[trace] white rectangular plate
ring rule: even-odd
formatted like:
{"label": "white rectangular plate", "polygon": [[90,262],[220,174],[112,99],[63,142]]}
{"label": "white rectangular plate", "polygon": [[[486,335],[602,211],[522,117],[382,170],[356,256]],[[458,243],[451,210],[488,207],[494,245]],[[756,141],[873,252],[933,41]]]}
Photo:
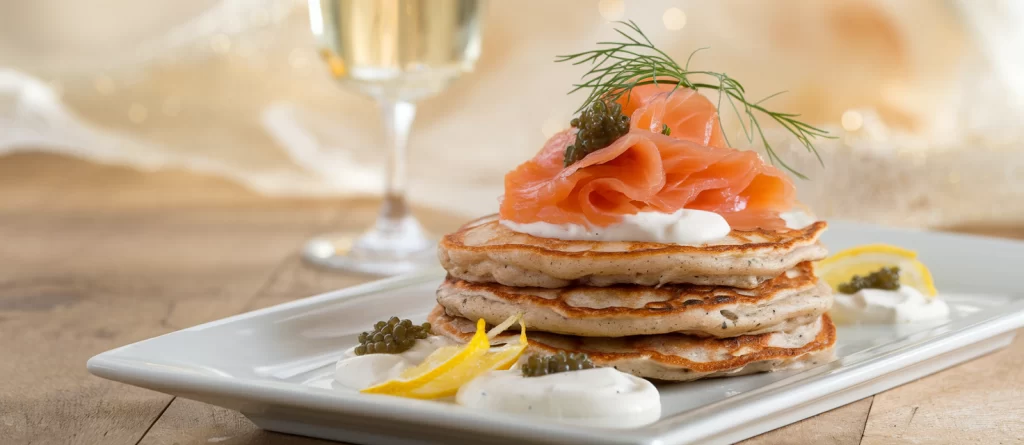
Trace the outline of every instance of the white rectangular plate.
{"label": "white rectangular plate", "polygon": [[220,320],[118,348],[93,357],[88,363],[89,372],[101,377],[238,410],[263,429],[358,443],[461,443],[648,444],[731,443],[818,414],[990,352],[1011,343],[1015,330],[1024,324],[1024,295],[1018,272],[1024,258],[1024,243],[970,236],[883,228],[860,224],[834,222],[823,240],[833,252],[858,244],[885,242],[916,250],[935,275],[937,286],[954,309],[951,321],[935,326],[906,325],[840,326],[835,362],[804,370],[660,385],[663,417],[655,424],[633,429],[587,429],[542,418],[520,417],[475,411],[447,403],[362,394],[332,389],[328,383],[334,362],[355,342],[356,335],[378,320],[393,315],[421,321],[435,303],[434,292],[444,272],[385,280],[332,292]]}

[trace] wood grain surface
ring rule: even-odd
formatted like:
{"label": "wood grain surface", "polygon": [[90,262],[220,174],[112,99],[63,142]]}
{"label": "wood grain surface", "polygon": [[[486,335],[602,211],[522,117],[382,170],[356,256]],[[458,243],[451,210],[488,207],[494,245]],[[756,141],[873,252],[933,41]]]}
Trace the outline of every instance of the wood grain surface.
{"label": "wood grain surface", "polygon": [[[114,347],[235,314],[374,279],[370,277],[319,270],[308,266],[296,256],[301,242],[312,234],[331,229],[365,227],[373,219],[376,203],[370,200],[337,201],[264,198],[220,179],[179,172],[140,172],[45,155],[25,154],[0,158],[0,444],[309,444],[329,442],[261,431],[236,412],[92,377],[84,369],[87,358]],[[746,441],[751,444],[1023,443],[1024,421],[1024,335],[1020,335],[1010,348]],[[461,219],[424,209],[416,209],[428,229],[441,233],[460,225]],[[958,230],[1024,238],[1024,229],[1002,227],[972,228]]]}

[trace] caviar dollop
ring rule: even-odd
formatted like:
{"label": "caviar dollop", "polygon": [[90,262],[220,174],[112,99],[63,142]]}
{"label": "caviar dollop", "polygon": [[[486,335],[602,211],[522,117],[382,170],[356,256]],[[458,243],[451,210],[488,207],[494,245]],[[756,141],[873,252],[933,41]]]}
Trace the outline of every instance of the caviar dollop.
{"label": "caviar dollop", "polygon": [[358,338],[359,344],[354,351],[357,356],[368,354],[383,353],[393,354],[405,352],[411,348],[417,340],[426,339],[431,329],[430,323],[424,323],[420,325],[414,325],[409,319],[400,319],[394,316],[386,321],[378,321],[374,326],[373,330],[359,334]]}
{"label": "caviar dollop", "polygon": [[900,286],[900,278],[899,274],[900,270],[898,267],[884,267],[865,276],[854,275],[849,282],[842,283],[838,286],[838,290],[842,293],[847,294],[852,294],[864,289],[872,289],[897,290]]}
{"label": "caviar dollop", "polygon": [[590,108],[584,110],[579,117],[570,121],[571,126],[578,129],[575,142],[566,148],[563,165],[567,167],[584,158],[587,154],[608,146],[617,139],[629,132],[630,124],[630,118],[622,113],[621,105],[616,102],[606,102],[602,100],[596,100]]}
{"label": "caviar dollop", "polygon": [[558,353],[553,355],[545,356],[532,355],[526,362],[521,365],[521,369],[523,377],[534,377],[564,372],[596,368],[594,364],[586,353],[578,353],[566,354],[563,350]]}

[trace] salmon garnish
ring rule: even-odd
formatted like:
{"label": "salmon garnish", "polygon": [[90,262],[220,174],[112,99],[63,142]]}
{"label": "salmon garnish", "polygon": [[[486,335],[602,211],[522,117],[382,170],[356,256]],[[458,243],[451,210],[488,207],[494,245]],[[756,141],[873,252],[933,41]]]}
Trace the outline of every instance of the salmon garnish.
{"label": "salmon garnish", "polygon": [[[711,211],[721,214],[736,230],[785,228],[785,223],[778,215],[794,206],[795,189],[789,178],[778,169],[764,162],[755,152],[738,150],[728,147],[722,134],[717,109],[708,99],[691,89],[681,88],[672,91],[668,85],[642,85],[619,98],[624,112],[631,116],[631,129],[627,134],[569,166],[562,167],[565,148],[575,141],[575,129],[569,129],[552,136],[536,156],[505,176],[505,192],[500,209],[500,218],[519,223],[545,222],[555,224],[574,224],[603,227],[619,222],[623,216],[645,211],[671,213],[684,208]],[[663,134],[664,125],[669,127],[669,135]]]}

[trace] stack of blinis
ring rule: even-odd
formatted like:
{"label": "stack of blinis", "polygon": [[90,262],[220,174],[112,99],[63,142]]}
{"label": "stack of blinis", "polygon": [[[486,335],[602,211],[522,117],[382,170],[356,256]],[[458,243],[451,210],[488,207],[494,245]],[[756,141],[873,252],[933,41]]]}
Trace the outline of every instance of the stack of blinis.
{"label": "stack of blinis", "polygon": [[832,304],[831,288],[814,276],[813,262],[826,257],[826,249],[817,241],[827,224],[820,221],[799,229],[733,230],[723,239],[699,245],[664,244],[644,242],[570,241],[538,237],[510,230],[494,216],[477,220],[444,237],[439,246],[440,260],[449,275],[437,291],[437,306],[429,317],[435,333],[466,342],[475,331],[475,320],[482,318],[493,326],[516,314],[522,314],[533,353],[585,352],[597,366],[609,366],[640,377],[672,381],[680,381],[797,368],[831,359],[836,329],[826,313]]}

